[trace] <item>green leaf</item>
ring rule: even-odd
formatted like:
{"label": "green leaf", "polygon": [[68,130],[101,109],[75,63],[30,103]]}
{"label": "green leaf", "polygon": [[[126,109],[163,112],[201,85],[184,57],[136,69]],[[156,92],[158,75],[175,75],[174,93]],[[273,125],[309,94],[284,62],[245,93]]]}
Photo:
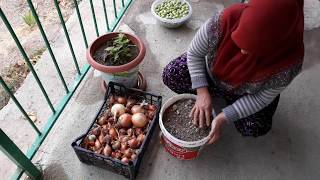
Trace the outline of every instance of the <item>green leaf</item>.
{"label": "green leaf", "polygon": [[111,47],[108,47],[104,50],[109,51],[110,51],[114,49],[116,47],[113,46],[109,46]]}

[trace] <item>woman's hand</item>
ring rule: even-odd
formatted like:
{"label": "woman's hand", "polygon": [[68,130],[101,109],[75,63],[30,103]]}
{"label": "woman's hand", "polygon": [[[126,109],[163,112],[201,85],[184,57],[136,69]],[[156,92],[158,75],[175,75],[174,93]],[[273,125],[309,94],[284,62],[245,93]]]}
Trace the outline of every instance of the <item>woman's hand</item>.
{"label": "woman's hand", "polygon": [[218,116],[216,116],[212,122],[211,126],[211,130],[209,136],[210,137],[207,143],[208,144],[212,144],[217,142],[217,141],[221,136],[221,128],[224,123],[227,122],[225,115],[222,111]]}
{"label": "woman's hand", "polygon": [[210,95],[207,87],[202,87],[204,88],[198,88],[197,91],[197,97],[196,102],[193,108],[190,113],[189,117],[192,117],[193,119],[193,123],[197,126],[199,125],[200,128],[207,126],[209,127],[210,126],[212,111],[212,106],[211,97]]}

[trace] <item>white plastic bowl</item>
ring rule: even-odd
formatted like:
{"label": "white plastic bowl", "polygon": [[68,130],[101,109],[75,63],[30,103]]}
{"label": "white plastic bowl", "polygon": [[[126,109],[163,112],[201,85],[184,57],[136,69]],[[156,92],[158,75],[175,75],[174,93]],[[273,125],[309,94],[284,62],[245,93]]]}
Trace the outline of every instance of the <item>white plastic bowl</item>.
{"label": "white plastic bowl", "polygon": [[166,27],[171,28],[175,28],[180,26],[186,22],[191,17],[192,13],[192,8],[189,2],[185,0],[180,0],[180,2],[184,3],[184,2],[188,4],[189,8],[189,12],[188,15],[181,17],[183,18],[177,19],[169,19],[163,18],[156,14],[155,9],[157,5],[162,3],[162,2],[166,0],[155,0],[152,5],[151,8],[151,12],[155,17],[160,24]]}

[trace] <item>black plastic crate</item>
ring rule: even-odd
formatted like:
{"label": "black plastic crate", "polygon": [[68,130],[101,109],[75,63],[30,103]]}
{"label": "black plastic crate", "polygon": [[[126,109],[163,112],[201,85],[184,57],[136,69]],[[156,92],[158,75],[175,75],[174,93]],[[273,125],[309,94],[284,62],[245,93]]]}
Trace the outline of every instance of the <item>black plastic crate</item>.
{"label": "black plastic crate", "polygon": [[[84,134],[79,137],[71,144],[80,161],[87,164],[97,166],[111,171],[124,176],[130,179],[135,179],[144,154],[146,150],[159,119],[159,114],[161,106],[162,101],[162,97],[146,92],[142,91],[138,89],[131,88],[127,88],[120,84],[112,82],[110,82],[108,86],[108,90],[106,94],[104,102],[96,116],[88,129],[85,134]],[[109,103],[107,98],[111,95],[118,95],[125,96],[127,99],[129,96],[134,97],[139,100],[144,100],[148,103],[153,104],[157,106],[157,110],[156,114],[153,119],[149,124],[147,133],[144,141],[140,147],[139,151],[137,158],[127,164],[121,162],[120,160],[105,156],[86,149],[80,146],[85,138],[90,132],[94,127],[96,121],[104,112]]]}

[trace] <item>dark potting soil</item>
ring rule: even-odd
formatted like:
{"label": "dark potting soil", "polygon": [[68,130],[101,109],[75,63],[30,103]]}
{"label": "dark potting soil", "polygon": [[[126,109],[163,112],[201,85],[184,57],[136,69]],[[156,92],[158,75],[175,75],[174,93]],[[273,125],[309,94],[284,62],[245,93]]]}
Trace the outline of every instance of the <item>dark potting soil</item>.
{"label": "dark potting soil", "polygon": [[114,64],[111,57],[107,57],[106,50],[108,47],[112,46],[112,41],[108,41],[104,44],[99,48],[98,48],[96,52],[95,51],[93,57],[96,62],[103,65],[110,66],[116,66],[126,64],[130,62],[134,59],[136,58],[139,53],[139,51],[138,47],[134,46],[131,46],[129,47],[131,51],[132,57],[124,59],[122,59],[121,58],[121,62],[123,62],[122,60],[127,63],[119,64]]}
{"label": "dark potting soil", "polygon": [[210,128],[199,128],[192,123],[192,118],[189,117],[189,113],[190,113],[195,103],[195,100],[189,99],[185,100],[180,100],[175,103],[168,108],[166,110],[164,114],[164,125],[168,132],[175,137],[181,140],[188,141],[195,141],[203,139],[203,138],[208,136],[210,132]]}

